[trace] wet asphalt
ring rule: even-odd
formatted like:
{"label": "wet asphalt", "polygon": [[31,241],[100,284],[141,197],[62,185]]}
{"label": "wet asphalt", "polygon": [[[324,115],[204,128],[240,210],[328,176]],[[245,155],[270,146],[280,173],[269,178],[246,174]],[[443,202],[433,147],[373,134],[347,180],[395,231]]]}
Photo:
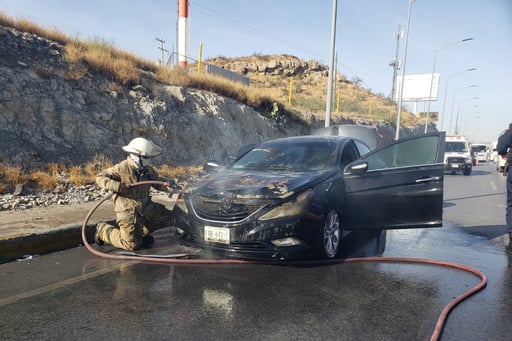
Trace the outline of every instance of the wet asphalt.
{"label": "wet asphalt", "polygon": [[[79,339],[178,340],[422,340],[430,339],[440,313],[449,301],[480,282],[479,277],[457,269],[423,264],[368,262],[350,262],[354,257],[398,257],[432,259],[466,265],[482,271],[488,278],[487,287],[460,304],[449,315],[441,335],[441,340],[510,340],[512,308],[512,257],[504,251],[505,178],[495,171],[492,163],[475,166],[472,176],[445,175],[444,228],[389,231],[382,233],[352,233],[343,242],[343,256],[349,261],[337,264],[299,266],[271,265],[176,265],[110,260],[93,255],[83,247],[0,265],[0,328],[2,339],[31,340]],[[176,252],[184,249],[175,245],[171,231],[165,228],[156,235],[155,252]]]}

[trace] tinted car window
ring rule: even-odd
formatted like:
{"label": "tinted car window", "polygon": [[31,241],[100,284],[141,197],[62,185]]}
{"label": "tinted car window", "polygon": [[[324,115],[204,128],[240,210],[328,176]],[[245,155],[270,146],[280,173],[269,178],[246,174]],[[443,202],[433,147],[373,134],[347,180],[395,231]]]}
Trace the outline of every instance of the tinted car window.
{"label": "tinted car window", "polygon": [[349,163],[357,159],[359,155],[358,155],[353,143],[349,142],[345,146],[342,153],[341,162],[340,168],[343,169]]}
{"label": "tinted car window", "polygon": [[358,150],[360,155],[364,155],[368,153],[371,149],[366,145],[360,141],[356,140],[354,140],[354,142]]}
{"label": "tinted car window", "polygon": [[438,136],[428,136],[423,138],[413,139],[409,141],[404,141],[392,144],[371,154],[363,159],[368,162],[368,170],[409,166],[427,164],[432,164],[436,163],[438,146]]}
{"label": "tinted car window", "polygon": [[337,144],[326,141],[310,141],[302,143],[271,143],[259,145],[243,156],[232,165],[232,168],[237,169],[279,170],[298,171],[298,172],[309,171],[318,171],[332,168],[335,163]]}

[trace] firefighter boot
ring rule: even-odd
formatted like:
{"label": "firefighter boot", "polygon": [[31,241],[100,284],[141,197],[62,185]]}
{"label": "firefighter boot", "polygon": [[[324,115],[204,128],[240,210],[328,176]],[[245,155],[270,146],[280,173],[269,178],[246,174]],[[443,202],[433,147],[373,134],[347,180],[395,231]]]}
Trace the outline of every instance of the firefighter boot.
{"label": "firefighter boot", "polygon": [[102,231],[102,228],[107,224],[104,222],[99,222],[96,226],[96,231],[94,236],[94,240],[97,246],[102,246],[104,245],[104,241],[102,240],[100,236]]}

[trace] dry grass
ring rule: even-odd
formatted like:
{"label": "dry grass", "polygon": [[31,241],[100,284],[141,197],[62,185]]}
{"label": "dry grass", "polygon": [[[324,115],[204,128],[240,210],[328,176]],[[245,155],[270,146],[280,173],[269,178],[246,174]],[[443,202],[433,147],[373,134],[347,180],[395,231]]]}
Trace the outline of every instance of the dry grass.
{"label": "dry grass", "polygon": [[29,174],[30,180],[34,182],[35,187],[46,191],[50,191],[56,188],[56,187],[61,181],[59,177],[55,175],[45,171],[41,170],[37,170]]}
{"label": "dry grass", "polygon": [[73,184],[78,186],[82,186],[88,184],[94,183],[94,179],[95,178],[90,175],[86,174],[81,166],[72,166],[69,171],[69,182]]}
{"label": "dry grass", "polygon": [[0,183],[7,189],[13,189],[18,184],[25,184],[29,179],[19,166],[10,166],[4,163],[0,164]]}
{"label": "dry grass", "polygon": [[31,33],[57,42],[63,44],[68,43],[69,39],[67,35],[55,29],[48,29],[40,26],[26,19],[22,18],[14,18],[9,16],[2,12],[0,12],[0,24],[7,27],[11,27],[23,32]]}
{"label": "dry grass", "polygon": [[155,167],[155,168],[159,175],[164,178],[175,179],[180,179],[185,178],[189,176],[196,176],[200,174],[203,170],[203,166],[190,167],[186,167],[180,166],[172,167],[168,165],[163,165]]}
{"label": "dry grass", "polygon": [[177,86],[189,87],[191,83],[191,80],[187,71],[183,69],[179,68],[158,68],[155,77],[158,80],[165,83]]}
{"label": "dry grass", "polygon": [[225,97],[231,98],[253,108],[265,116],[269,117],[273,107],[273,103],[277,103],[280,109],[281,114],[297,119],[301,119],[290,108],[277,98],[272,96],[274,90],[247,86],[221,77],[190,72],[179,68],[159,68],[156,77],[160,81],[177,86],[188,87],[213,92]]}
{"label": "dry grass", "polygon": [[76,81],[83,78],[87,73],[88,72],[87,68],[83,65],[76,63],[74,63],[69,65],[68,69],[64,76],[66,80],[72,81]]}
{"label": "dry grass", "polygon": [[[111,161],[102,156],[97,156],[94,161],[89,162],[84,165],[73,165],[68,168],[62,164],[51,163],[43,166],[42,169],[35,170],[25,173],[19,166],[10,166],[4,163],[0,163],[0,194],[12,193],[18,184],[30,186],[31,189],[37,190],[52,191],[62,185],[72,184],[76,186],[80,186],[94,184],[96,175],[100,171],[113,165]],[[203,170],[202,166],[188,167],[179,166],[173,167],[167,165],[155,166],[155,168],[161,177],[172,179],[185,179],[189,177],[194,177],[200,174]]]}

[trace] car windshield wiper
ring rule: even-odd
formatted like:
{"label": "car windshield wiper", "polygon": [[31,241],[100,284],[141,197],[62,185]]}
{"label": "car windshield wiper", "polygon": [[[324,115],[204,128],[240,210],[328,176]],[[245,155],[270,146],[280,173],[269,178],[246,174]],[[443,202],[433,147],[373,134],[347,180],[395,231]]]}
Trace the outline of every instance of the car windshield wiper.
{"label": "car windshield wiper", "polygon": [[237,167],[233,167],[234,169],[243,170],[257,170],[261,171],[265,170],[276,171],[298,171],[292,167],[279,165],[249,165],[251,166]]}
{"label": "car windshield wiper", "polygon": [[279,165],[268,165],[270,166],[260,167],[263,169],[271,170],[286,171],[294,171],[296,170],[292,167]]}

